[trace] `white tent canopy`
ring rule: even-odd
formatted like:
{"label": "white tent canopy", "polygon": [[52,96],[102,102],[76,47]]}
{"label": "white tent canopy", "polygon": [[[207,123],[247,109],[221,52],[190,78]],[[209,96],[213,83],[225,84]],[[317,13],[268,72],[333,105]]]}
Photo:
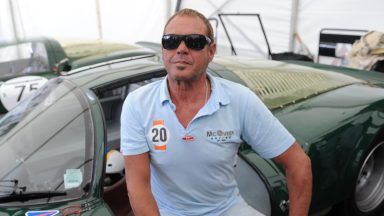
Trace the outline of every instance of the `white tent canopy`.
{"label": "white tent canopy", "polygon": [[[181,8],[193,8],[198,10],[208,17],[217,18],[217,13],[258,13],[261,17],[273,53],[289,51],[294,50],[294,40],[293,33],[297,32],[313,54],[317,54],[320,29],[326,28],[358,29],[384,31],[384,15],[381,11],[384,7],[384,1],[380,0],[302,0],[280,1],[254,0],[144,0],[137,1],[115,0],[27,0],[0,0],[0,41],[44,35],[61,38],[83,38],[112,40],[130,43],[141,41],[159,42],[167,18],[176,10],[177,6]],[[232,21],[235,25],[231,26],[239,32],[232,36],[236,47],[256,49],[261,39],[254,32],[256,28],[256,20],[252,18],[237,18]],[[217,32],[219,47],[228,46],[228,42],[223,32],[223,28],[220,24]],[[222,49],[223,53],[229,50]]]}

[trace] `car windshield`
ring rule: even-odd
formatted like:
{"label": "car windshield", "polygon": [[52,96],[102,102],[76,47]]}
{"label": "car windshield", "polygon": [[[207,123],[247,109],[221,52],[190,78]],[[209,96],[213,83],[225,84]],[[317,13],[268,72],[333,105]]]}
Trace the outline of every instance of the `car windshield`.
{"label": "car windshield", "polygon": [[62,193],[67,195],[44,197],[25,201],[19,200],[0,204],[8,206],[14,205],[26,205],[74,199],[87,195],[88,186],[91,181],[94,154],[93,143],[93,124],[88,102],[79,89],[69,81],[61,78],[54,78],[0,119],[0,156],[1,160],[0,167],[0,197],[5,197],[17,193],[37,193],[41,192]]}
{"label": "car windshield", "polygon": [[48,55],[45,45],[41,42],[28,42],[24,43],[17,44],[0,47],[0,76],[12,76],[22,74],[26,74],[40,72],[45,72],[49,70],[49,66]]}

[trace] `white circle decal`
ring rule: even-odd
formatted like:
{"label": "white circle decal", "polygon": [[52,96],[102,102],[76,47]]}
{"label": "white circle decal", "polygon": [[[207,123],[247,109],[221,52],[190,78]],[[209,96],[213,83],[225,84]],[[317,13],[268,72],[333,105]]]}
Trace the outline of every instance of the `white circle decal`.
{"label": "white circle decal", "polygon": [[169,137],[170,135],[168,129],[165,127],[164,122],[163,120],[155,120],[154,122],[153,120],[153,125],[150,129],[149,134],[148,134],[151,141],[155,150],[165,151],[167,148],[167,142],[169,141]]}
{"label": "white circle decal", "polygon": [[44,77],[38,76],[24,76],[22,77],[14,78],[7,81],[3,83],[0,87],[0,98],[3,105],[8,111],[12,109],[15,106],[34,91],[35,91],[48,81],[48,79]]}

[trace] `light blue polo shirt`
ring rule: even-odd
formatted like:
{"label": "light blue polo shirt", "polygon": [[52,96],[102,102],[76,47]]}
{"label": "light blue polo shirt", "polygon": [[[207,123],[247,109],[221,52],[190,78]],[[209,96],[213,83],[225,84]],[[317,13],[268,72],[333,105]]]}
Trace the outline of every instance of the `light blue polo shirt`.
{"label": "light blue polo shirt", "polygon": [[295,139],[272,114],[255,94],[247,88],[239,84],[220,78],[209,76],[212,88],[212,93],[207,103],[196,115],[186,128],[181,125],[175,113],[176,106],[171,102],[166,79],[154,82],[138,89],[128,95],[124,103],[121,118],[121,150],[124,155],[134,155],[149,151],[151,164],[151,188],[159,208],[164,212],[177,216],[200,216],[205,215],[214,216],[219,215],[236,203],[240,198],[236,182],[234,178],[234,166],[238,148],[243,138],[261,157],[272,158],[282,153],[294,143]]}

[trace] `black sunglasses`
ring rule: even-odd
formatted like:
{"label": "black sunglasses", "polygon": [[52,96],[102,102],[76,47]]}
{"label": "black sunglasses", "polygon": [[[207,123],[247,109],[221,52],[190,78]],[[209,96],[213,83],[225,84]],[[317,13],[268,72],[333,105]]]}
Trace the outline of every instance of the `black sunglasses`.
{"label": "black sunglasses", "polygon": [[177,49],[182,41],[184,41],[186,45],[189,49],[196,50],[202,50],[205,46],[206,45],[211,43],[211,39],[204,35],[197,34],[181,35],[171,34],[167,34],[162,36],[162,45],[164,49],[170,50]]}

